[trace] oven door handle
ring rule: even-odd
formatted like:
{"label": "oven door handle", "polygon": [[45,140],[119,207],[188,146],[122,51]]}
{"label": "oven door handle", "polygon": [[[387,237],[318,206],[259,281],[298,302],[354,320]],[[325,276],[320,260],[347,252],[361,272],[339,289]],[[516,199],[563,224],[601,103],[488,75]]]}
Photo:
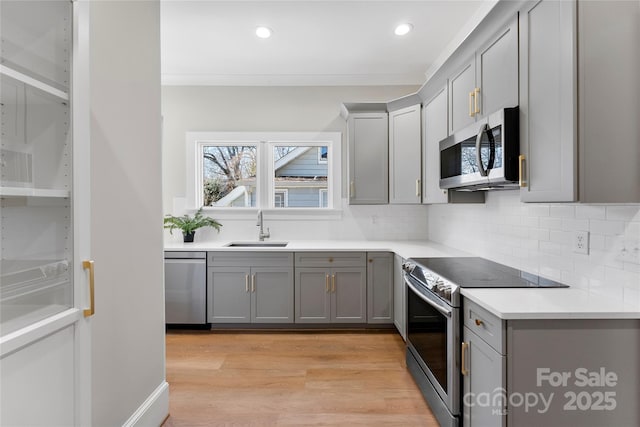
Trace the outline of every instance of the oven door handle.
{"label": "oven door handle", "polygon": [[405,277],[405,282],[410,289],[420,298],[425,302],[434,308],[442,314],[450,318],[452,315],[452,311],[444,307],[440,303],[425,295],[420,291]]}

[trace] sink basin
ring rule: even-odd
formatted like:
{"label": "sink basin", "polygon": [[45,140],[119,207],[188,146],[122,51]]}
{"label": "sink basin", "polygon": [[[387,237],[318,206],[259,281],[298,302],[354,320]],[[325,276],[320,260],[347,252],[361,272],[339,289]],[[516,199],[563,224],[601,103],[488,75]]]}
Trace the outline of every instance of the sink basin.
{"label": "sink basin", "polygon": [[288,244],[288,242],[232,242],[226,245],[228,247],[247,247],[251,248],[260,247],[286,247]]}

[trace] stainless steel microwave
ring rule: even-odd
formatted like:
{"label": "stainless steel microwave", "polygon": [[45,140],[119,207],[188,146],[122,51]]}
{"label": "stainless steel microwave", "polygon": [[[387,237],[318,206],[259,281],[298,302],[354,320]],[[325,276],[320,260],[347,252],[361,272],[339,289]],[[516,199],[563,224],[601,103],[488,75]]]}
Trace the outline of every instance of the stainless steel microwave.
{"label": "stainless steel microwave", "polygon": [[519,153],[519,107],[505,108],[493,113],[455,133],[440,142],[440,188],[445,189],[453,189],[470,191],[517,188],[519,179],[518,161]]}

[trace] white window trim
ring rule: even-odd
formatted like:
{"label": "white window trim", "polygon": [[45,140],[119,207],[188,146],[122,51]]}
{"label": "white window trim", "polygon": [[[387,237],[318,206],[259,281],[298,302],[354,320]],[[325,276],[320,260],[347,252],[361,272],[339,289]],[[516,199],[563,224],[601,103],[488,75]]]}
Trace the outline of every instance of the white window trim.
{"label": "white window trim", "polygon": [[323,200],[323,193],[327,193],[327,189],[320,189],[319,192],[319,205],[322,206]]}
{"label": "white window trim", "polygon": [[[202,204],[202,178],[195,172],[202,171],[203,166],[202,149],[203,145],[257,145],[257,155],[259,159],[267,157],[267,168],[261,167],[262,160],[257,163],[256,206],[252,208],[212,207],[205,207],[204,210],[215,214],[217,218],[228,219],[251,218],[259,209],[272,214],[271,217],[314,219],[341,218],[342,149],[342,132],[186,132],[186,209],[197,210]],[[293,143],[311,146],[327,146],[328,156],[331,160],[327,172],[327,189],[331,195],[327,208],[273,208],[273,189],[270,184],[271,178],[274,174],[273,150],[267,149],[275,145],[287,146]]]}

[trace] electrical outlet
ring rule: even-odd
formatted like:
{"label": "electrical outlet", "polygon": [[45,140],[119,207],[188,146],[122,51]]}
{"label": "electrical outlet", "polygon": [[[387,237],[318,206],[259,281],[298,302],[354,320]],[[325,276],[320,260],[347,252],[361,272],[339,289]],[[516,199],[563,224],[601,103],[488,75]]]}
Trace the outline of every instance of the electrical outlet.
{"label": "electrical outlet", "polygon": [[631,263],[640,264],[640,241],[636,240],[622,240],[616,249],[617,253],[616,259],[619,261]]}
{"label": "electrical outlet", "polygon": [[583,254],[589,254],[589,231],[575,231],[573,237],[573,252]]}

